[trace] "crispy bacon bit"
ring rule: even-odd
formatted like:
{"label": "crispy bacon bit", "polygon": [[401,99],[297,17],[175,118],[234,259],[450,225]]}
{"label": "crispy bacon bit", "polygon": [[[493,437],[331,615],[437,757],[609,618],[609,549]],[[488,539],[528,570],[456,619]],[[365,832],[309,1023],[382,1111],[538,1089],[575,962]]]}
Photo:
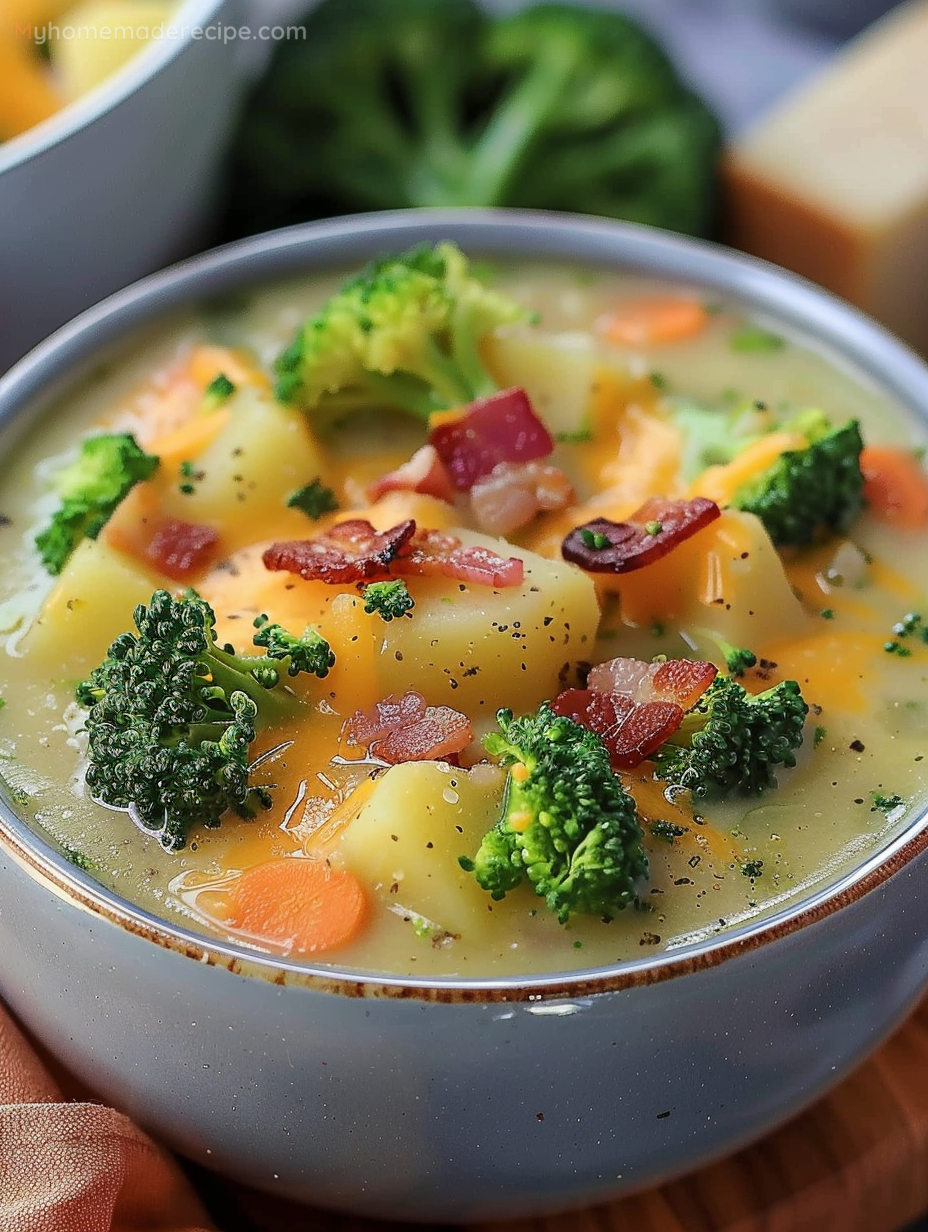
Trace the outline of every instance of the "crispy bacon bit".
{"label": "crispy bacon bit", "polygon": [[566,689],[551,702],[554,712],[572,719],[600,736],[609,751],[611,764],[616,769],[633,769],[654,753],[680,726],[685,712],[679,704],[667,701],[636,702],[624,693],[608,694],[589,689]]}
{"label": "crispy bacon bit", "polygon": [[368,521],[357,519],[340,523],[314,539],[273,543],[263,554],[263,562],[268,569],[295,573],[307,580],[317,580],[334,585],[392,576],[443,576],[484,586],[505,587],[520,585],[524,576],[524,563],[519,557],[504,558],[488,549],[478,546],[463,546],[457,537],[429,529],[417,530],[415,520],[407,520],[384,532],[377,532]]}
{"label": "crispy bacon bit", "polygon": [[689,500],[671,500],[660,497],[652,497],[624,522],[617,523],[604,519],[595,519],[574,529],[565,539],[562,546],[562,557],[592,572],[623,573],[633,571],[664,557],[678,545],[720,516],[720,509],[714,501],[699,497]]}
{"label": "crispy bacon bit", "polygon": [[504,535],[528,523],[538,512],[562,510],[574,503],[575,493],[569,479],[560,468],[540,461],[532,461],[527,463],[502,462],[497,464],[490,473],[477,481],[471,489],[471,507],[478,526],[488,533]]}
{"label": "crispy bacon bit", "polygon": [[174,580],[184,581],[191,575],[204,569],[211,563],[220,539],[216,529],[207,525],[190,523],[179,519],[167,518],[158,521],[145,550],[145,555],[161,573]]}
{"label": "crispy bacon bit", "polygon": [[626,695],[635,702],[666,701],[675,702],[685,710],[691,709],[716,677],[718,670],[713,663],[683,659],[652,663],[630,658],[617,658],[597,665],[590,671],[587,681],[588,688],[600,693]]}
{"label": "crispy bacon bit", "polygon": [[443,576],[479,585],[501,588],[520,585],[524,578],[524,562],[518,557],[503,558],[494,552],[481,546],[462,546],[459,538],[439,531],[426,529],[417,532],[400,558],[394,563],[393,572],[410,575]]}
{"label": "crispy bacon bit", "polygon": [[410,690],[398,698],[392,694],[377,702],[372,710],[355,712],[347,722],[346,733],[349,744],[367,747],[399,727],[416,722],[424,716],[426,709],[426,700],[418,691]]}
{"label": "crispy bacon bit", "polygon": [[535,413],[524,389],[513,388],[472,402],[464,415],[450,422],[441,423],[432,429],[429,439],[447,469],[454,487],[459,491],[470,491],[477,481],[489,474],[500,462],[523,463],[549,456],[555,447],[550,433]]}
{"label": "crispy bacon bit", "polygon": [[358,711],[346,721],[345,730],[348,744],[366,746],[369,754],[391,764],[412,761],[455,759],[473,741],[473,727],[467,716],[445,706],[428,706],[421,694],[411,690],[399,698],[391,695],[376,703],[373,711]]}
{"label": "crispy bacon bit", "polygon": [[455,498],[455,490],[447,470],[433,445],[427,444],[416,451],[410,459],[395,470],[381,477],[367,491],[368,498],[374,503],[389,491],[410,491],[429,495],[452,504]]}
{"label": "crispy bacon bit", "polygon": [[317,580],[330,584],[341,584],[389,576],[391,564],[416,531],[414,520],[407,520],[383,532],[377,532],[369,521],[354,518],[338,524],[314,539],[277,542],[265,551],[262,560],[268,570],[293,572],[307,580]]}
{"label": "crispy bacon bit", "polygon": [[630,658],[617,658],[595,666],[589,673],[586,689],[570,689],[561,693],[551,705],[556,713],[567,716],[600,735],[609,750],[613,768],[632,769],[653,754],[680,726],[684,713],[696,703],[717,675],[717,668],[711,663],[683,660],[649,663]]}

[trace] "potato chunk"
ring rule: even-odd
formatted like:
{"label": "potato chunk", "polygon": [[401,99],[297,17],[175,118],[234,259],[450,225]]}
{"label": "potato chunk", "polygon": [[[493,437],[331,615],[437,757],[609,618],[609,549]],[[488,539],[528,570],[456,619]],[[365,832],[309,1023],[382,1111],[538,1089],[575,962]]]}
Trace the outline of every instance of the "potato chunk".
{"label": "potato chunk", "polygon": [[187,521],[221,526],[224,550],[229,551],[254,541],[258,526],[263,534],[310,526],[305,517],[286,510],[286,497],[324,472],[322,457],[302,414],[278,405],[268,396],[244,386],[233,394],[223,409],[229,412],[228,422],[214,439],[193,459],[195,473],[191,483],[193,492],[181,492],[179,475],[161,475],[163,510],[170,516]]}
{"label": "potato chunk", "polygon": [[20,642],[23,653],[54,666],[56,676],[82,675],[102,661],[111,642],[121,633],[132,628],[132,614],[138,603],[147,603],[160,584],[156,573],[147,571],[137,562],[102,541],[85,539],[78,544],[47,597],[34,623]]}
{"label": "potato chunk", "polygon": [[410,578],[409,588],[417,603],[409,617],[382,625],[382,646],[376,668],[385,694],[417,688],[431,704],[445,704],[468,714],[478,723],[483,716],[491,720],[501,705],[527,712],[560,690],[559,680],[566,665],[589,657],[597,629],[599,610],[592,581],[580,570],[563,561],[548,560],[533,553],[472,532],[456,531],[464,543],[480,544],[504,556],[516,555],[524,559],[525,575],[522,585],[498,589],[441,578]]}
{"label": "potato chunk", "polygon": [[392,767],[378,781],[367,803],[346,829],[333,859],[342,863],[363,880],[399,915],[407,912],[448,933],[472,937],[492,931],[494,905],[472,876],[461,869],[457,857],[474,853],[485,833],[497,820],[506,772],[486,764],[468,772],[441,762],[411,762]]}

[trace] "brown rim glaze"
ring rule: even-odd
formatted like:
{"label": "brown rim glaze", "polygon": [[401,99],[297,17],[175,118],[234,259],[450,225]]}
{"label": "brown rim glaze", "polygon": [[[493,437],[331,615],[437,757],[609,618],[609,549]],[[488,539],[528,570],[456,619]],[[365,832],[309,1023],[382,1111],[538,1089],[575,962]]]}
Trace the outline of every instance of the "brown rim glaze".
{"label": "brown rim glaze", "polygon": [[[0,429],[15,437],[31,411],[39,412],[66,384],[84,375],[102,348],[123,342],[134,330],[192,303],[297,273],[343,267],[389,248],[448,238],[489,256],[558,258],[582,264],[617,267],[726,293],[751,310],[775,316],[814,343],[849,362],[922,421],[928,421],[928,371],[911,351],[860,313],[817,288],[764,263],[715,246],[628,224],[540,212],[421,210],[352,217],[290,229],[234,244],[145,279],[80,316],[19,363],[0,383]],[[62,900],[147,941],[199,962],[273,983],[351,997],[387,997],[451,1003],[534,1001],[601,994],[658,982],[716,966],[825,919],[876,890],[928,847],[928,814],[923,814],[855,869],[769,917],[651,958],[598,969],[516,979],[414,979],[315,967],[265,955],[235,944],[213,941],[147,914],[73,867],[0,800],[0,846],[25,874]]]}

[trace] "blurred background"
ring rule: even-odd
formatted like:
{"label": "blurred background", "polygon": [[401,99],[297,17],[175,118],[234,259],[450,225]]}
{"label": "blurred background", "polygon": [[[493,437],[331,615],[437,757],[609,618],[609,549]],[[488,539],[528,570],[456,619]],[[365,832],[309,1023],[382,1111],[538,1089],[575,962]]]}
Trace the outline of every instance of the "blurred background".
{"label": "blurred background", "polygon": [[[78,311],[141,275],[218,242],[311,217],[393,206],[442,204],[535,206],[607,214],[752,246],[752,240],[727,229],[719,174],[725,147],[834,63],[844,44],[893,6],[885,0],[586,0],[587,26],[564,18],[566,4],[519,22],[526,0],[484,0],[479,21],[477,0],[326,0],[307,9],[304,0],[0,0],[0,368],[7,365]],[[828,285],[827,270],[810,273]]]}

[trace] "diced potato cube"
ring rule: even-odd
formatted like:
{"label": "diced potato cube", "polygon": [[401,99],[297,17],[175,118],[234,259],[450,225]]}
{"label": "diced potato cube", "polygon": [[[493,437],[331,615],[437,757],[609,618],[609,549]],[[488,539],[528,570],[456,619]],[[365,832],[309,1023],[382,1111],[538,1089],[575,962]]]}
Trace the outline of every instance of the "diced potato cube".
{"label": "diced potato cube", "polygon": [[599,374],[605,363],[619,376],[627,375],[617,360],[592,344],[588,335],[568,334],[546,334],[520,329],[497,332],[483,343],[483,357],[501,387],[521,386],[526,390],[534,408],[553,434],[571,436],[592,429],[591,412]]}
{"label": "diced potato cube", "polygon": [[132,614],[138,603],[147,603],[160,584],[157,574],[148,572],[133,558],[118,551],[101,540],[84,540],[78,544],[46,599],[34,623],[22,638],[22,652],[55,669],[56,675],[79,677],[101,662],[110,643],[121,633],[132,630]]}
{"label": "diced potato cube", "polygon": [[265,537],[290,514],[285,505],[287,495],[318,477],[324,469],[320,453],[301,412],[284,408],[262,393],[243,386],[223,406],[230,416],[223,430],[196,456],[190,492],[181,491],[182,476],[163,473],[159,476],[165,513],[190,522],[222,525],[224,548],[228,551],[253,541],[258,533]]}
{"label": "diced potato cube", "polygon": [[594,588],[587,575],[566,562],[546,559],[524,549],[514,549],[499,540],[465,531],[455,531],[465,543],[480,544],[504,556],[517,555],[525,561],[525,575],[522,585],[498,589],[445,578],[412,578],[407,581],[416,604],[409,617],[382,624],[382,645],[376,668],[384,695],[417,688],[431,704],[445,704],[475,717],[492,719],[497,709],[505,705],[519,712],[529,711],[558,692],[564,665],[590,657],[600,615]]}
{"label": "diced potato cube", "polygon": [[367,802],[343,834],[335,857],[375,890],[394,911],[412,913],[448,933],[473,937],[492,931],[495,903],[459,865],[459,855],[473,855],[486,831],[494,825],[498,817],[505,775],[501,769],[484,764],[469,772],[438,762],[412,762],[394,766],[380,778]]}

